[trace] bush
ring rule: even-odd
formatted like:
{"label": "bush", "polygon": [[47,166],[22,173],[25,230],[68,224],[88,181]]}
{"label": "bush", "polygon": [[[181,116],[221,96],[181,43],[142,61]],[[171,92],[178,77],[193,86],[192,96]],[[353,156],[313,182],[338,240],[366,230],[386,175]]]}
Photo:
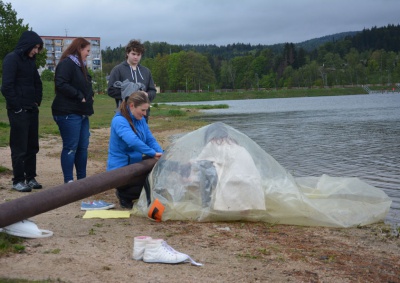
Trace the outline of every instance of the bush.
{"label": "bush", "polygon": [[54,73],[50,70],[47,69],[43,71],[41,75],[41,79],[44,81],[54,81]]}

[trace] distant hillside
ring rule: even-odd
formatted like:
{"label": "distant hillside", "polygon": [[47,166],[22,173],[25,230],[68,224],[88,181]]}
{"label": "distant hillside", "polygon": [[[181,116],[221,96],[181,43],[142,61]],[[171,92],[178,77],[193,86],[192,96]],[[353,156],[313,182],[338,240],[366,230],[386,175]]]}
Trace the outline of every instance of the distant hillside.
{"label": "distant hillside", "polygon": [[[235,43],[233,44],[229,44],[225,46],[209,45],[193,45],[191,44],[179,45],[180,49],[187,51],[192,50],[201,53],[206,53],[223,56],[225,58],[229,57],[231,58],[245,54],[251,51],[260,51],[267,48],[271,50],[275,53],[282,53],[283,50],[286,43],[282,43],[270,45],[253,45],[241,43]],[[316,49],[322,45],[328,42],[335,42],[343,39],[348,36],[351,37],[361,32],[362,31],[352,31],[348,32],[344,32],[325,36],[304,41],[305,42],[295,43],[296,48],[302,48],[308,52],[310,52]]]}
{"label": "distant hillside", "polygon": [[320,46],[328,42],[335,42],[339,40],[341,40],[348,36],[352,37],[361,32],[362,31],[349,31],[351,32],[346,32],[338,33],[321,37],[319,38],[312,39],[298,43],[294,44],[299,48],[302,48],[308,52],[312,51],[316,49]]}

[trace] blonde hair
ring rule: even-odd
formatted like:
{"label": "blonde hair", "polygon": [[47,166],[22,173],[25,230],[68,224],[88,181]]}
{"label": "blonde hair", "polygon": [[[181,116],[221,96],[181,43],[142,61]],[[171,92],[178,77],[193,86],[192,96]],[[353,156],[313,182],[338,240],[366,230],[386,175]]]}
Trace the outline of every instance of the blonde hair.
{"label": "blonde hair", "polygon": [[150,104],[150,101],[148,97],[145,92],[141,91],[138,91],[133,93],[126,99],[124,99],[120,105],[120,108],[119,108],[121,115],[127,119],[132,129],[136,134],[137,132],[135,128],[129,112],[128,107],[132,102],[135,108],[136,107],[137,107],[144,104]]}

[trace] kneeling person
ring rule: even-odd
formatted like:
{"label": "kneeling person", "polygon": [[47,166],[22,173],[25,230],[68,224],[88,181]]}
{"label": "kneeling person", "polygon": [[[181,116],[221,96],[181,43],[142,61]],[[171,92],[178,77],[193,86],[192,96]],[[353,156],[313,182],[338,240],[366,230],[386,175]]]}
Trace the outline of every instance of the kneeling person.
{"label": "kneeling person", "polygon": [[[120,105],[119,110],[112,119],[111,125],[107,167],[107,171],[119,168],[136,163],[148,158],[154,158],[158,159],[162,156],[163,150],[152,134],[144,118],[150,105],[150,102],[146,94],[142,91],[138,91],[130,94],[123,93],[122,102]],[[116,194],[122,207],[127,208],[132,208],[134,200],[138,199],[145,182],[129,184],[117,188]]]}

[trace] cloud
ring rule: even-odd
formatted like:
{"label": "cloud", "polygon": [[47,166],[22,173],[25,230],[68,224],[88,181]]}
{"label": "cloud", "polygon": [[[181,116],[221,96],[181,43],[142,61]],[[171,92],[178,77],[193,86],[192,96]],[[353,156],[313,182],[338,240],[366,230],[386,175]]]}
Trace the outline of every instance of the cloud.
{"label": "cloud", "polygon": [[332,1],[310,0],[249,0],[245,1],[233,0],[148,0],[144,1],[132,0],[73,0],[65,1],[43,0],[28,1],[24,0],[11,0],[10,2],[20,18],[41,35],[60,35],[101,37],[102,48],[123,46],[132,38],[153,42],[167,42],[173,44],[211,44],[224,45],[236,43],[265,44],[272,44],[288,42],[299,42],[314,38],[341,32],[361,30],[375,26],[384,26],[390,24],[399,24],[398,15],[400,8],[400,0],[338,0]]}

